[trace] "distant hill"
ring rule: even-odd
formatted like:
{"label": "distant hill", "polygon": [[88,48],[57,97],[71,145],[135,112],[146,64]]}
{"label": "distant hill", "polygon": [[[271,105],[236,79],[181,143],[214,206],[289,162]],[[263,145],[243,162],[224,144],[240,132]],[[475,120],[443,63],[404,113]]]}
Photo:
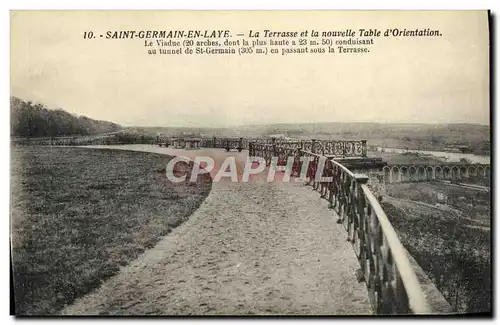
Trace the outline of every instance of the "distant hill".
{"label": "distant hill", "polygon": [[218,128],[200,127],[201,128],[194,127],[171,127],[167,126],[163,127],[125,127],[125,131],[143,134],[150,136],[155,136],[158,134],[169,137],[174,136],[180,136],[193,133],[197,134],[201,136],[224,136],[228,137],[232,136],[236,137],[240,135],[239,134],[227,128]]}
{"label": "distant hill", "polygon": [[490,126],[475,124],[429,124],[407,123],[356,123],[334,122],[325,122],[323,123],[311,123],[289,124],[282,123],[263,125],[251,125],[220,128],[142,127],[133,127],[127,128],[142,133],[154,135],[160,133],[166,136],[171,136],[185,132],[195,131],[205,136],[238,137],[259,137],[277,134],[300,139],[310,139],[355,140],[364,139],[368,141],[368,145],[375,146],[394,147],[427,150],[441,150],[450,145],[467,145],[477,154],[490,154]]}
{"label": "distant hill", "polygon": [[11,117],[11,136],[34,137],[42,137],[84,135],[92,135],[119,131],[123,128],[117,124],[105,121],[96,120],[83,116],[78,116],[65,111],[61,109],[49,109],[42,105],[19,99],[15,97],[11,97],[10,101]]}

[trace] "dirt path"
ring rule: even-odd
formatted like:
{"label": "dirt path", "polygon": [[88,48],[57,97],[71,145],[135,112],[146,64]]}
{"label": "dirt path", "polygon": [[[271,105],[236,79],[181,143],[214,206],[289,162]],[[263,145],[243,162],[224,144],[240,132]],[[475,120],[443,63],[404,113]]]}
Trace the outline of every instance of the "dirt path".
{"label": "dirt path", "polygon": [[[357,282],[355,275],[358,264],[351,246],[346,240],[346,231],[336,224],[331,210],[327,209],[327,203],[309,188],[297,183],[279,184],[267,184],[263,180],[250,183],[234,183],[224,182],[214,183],[210,194],[190,219],[129,265],[122,268],[118,274],[106,282],[95,292],[81,298],[64,310],[62,314],[164,314],[168,315],[233,314],[369,314],[371,311],[365,284]],[[217,161],[228,155],[236,155],[240,162],[245,153],[226,153],[222,152],[211,152]],[[136,150],[148,150],[147,146],[131,146]],[[155,152],[168,150],[149,146]]]}

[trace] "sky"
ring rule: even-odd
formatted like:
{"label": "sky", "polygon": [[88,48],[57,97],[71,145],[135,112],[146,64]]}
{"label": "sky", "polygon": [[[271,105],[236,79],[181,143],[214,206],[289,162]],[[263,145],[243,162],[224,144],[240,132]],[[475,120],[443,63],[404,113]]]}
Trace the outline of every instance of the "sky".
{"label": "sky", "polygon": [[[487,11],[391,12],[348,11],[258,12],[79,11],[12,11],[11,16],[11,95],[44,104],[50,108],[62,108],[75,114],[118,123],[125,126],[172,126],[221,127],[250,124],[324,122],[452,123],[470,123],[489,124],[489,49]],[[348,29],[375,28],[383,31],[389,28],[440,30],[442,37],[401,38],[375,38],[369,54],[308,54],[235,56],[211,55],[148,55],[143,39],[83,39],[83,32],[90,31],[97,35],[116,30],[199,30],[228,29],[233,34],[241,33],[247,35],[250,30],[300,31],[305,30],[332,31]]]}

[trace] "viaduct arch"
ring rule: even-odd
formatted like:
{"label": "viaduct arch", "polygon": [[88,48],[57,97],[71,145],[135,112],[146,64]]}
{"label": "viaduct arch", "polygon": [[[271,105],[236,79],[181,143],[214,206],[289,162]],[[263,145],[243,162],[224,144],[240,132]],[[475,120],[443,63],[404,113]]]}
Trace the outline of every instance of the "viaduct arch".
{"label": "viaduct arch", "polygon": [[420,165],[396,165],[384,166],[382,169],[384,182],[389,183],[412,182],[416,182],[438,180],[456,180],[479,177],[484,178],[490,178],[491,173],[491,169],[490,165],[482,164],[453,164],[431,165]]}

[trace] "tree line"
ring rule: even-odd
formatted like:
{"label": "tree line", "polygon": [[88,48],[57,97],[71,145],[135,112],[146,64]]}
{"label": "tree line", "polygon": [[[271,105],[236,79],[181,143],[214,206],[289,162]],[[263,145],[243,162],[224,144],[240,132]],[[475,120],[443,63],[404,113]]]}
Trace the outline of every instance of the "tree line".
{"label": "tree line", "polygon": [[11,136],[32,137],[50,137],[99,134],[113,132],[121,130],[121,126],[117,124],[105,121],[96,120],[83,116],[78,116],[65,111],[62,109],[49,109],[42,104],[25,101],[15,97],[10,97],[11,121]]}

